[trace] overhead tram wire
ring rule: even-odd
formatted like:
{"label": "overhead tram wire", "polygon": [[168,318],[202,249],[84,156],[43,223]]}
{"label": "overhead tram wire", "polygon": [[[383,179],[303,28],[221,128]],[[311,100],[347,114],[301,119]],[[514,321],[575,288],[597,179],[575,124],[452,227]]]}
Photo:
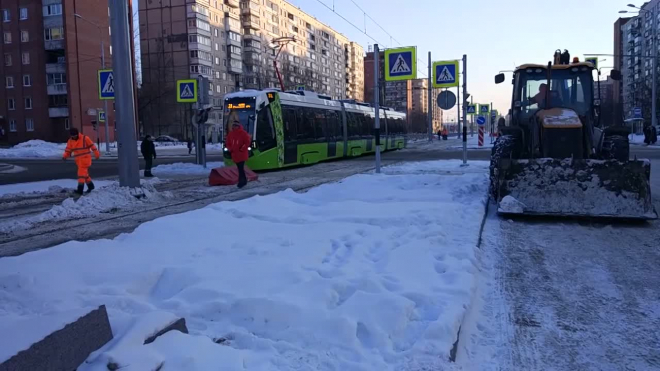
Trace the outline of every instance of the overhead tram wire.
{"label": "overhead tram wire", "polygon": [[372,36],[367,33],[366,30],[363,30],[350,21],[323,2],[320,0],[316,0],[316,1],[335,14],[341,18],[352,26],[357,30],[364,34],[376,43],[380,45],[382,45],[386,46],[385,44],[381,43],[376,39]]}
{"label": "overhead tram wire", "polygon": [[[385,29],[358,4],[357,4],[355,0],[350,0],[359,10],[363,12],[364,16],[368,18],[381,29],[384,33],[390,37],[390,40],[396,42],[400,47],[404,45],[396,39]],[[421,59],[417,58],[417,62],[421,65],[425,65],[426,66],[424,70],[418,69],[418,73],[423,76],[428,78],[427,73],[423,72],[428,69],[428,63],[421,60]],[[364,33],[366,34],[366,23],[365,25],[365,29]],[[334,9],[333,10],[334,13]]]}

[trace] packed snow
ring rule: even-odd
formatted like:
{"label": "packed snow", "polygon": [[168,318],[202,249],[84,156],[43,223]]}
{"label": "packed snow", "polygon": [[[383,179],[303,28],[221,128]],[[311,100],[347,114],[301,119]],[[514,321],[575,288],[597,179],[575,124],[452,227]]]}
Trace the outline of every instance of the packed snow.
{"label": "packed snow", "polygon": [[[142,204],[148,202],[152,202],[172,197],[171,192],[158,192],[154,186],[154,182],[159,182],[157,178],[150,181],[143,181],[141,190],[136,190],[125,187],[120,187],[118,182],[113,182],[78,198],[67,198],[60,205],[56,205],[44,212],[27,218],[14,220],[0,224],[0,233],[9,233],[18,229],[25,229],[37,224],[57,220],[79,219],[95,217],[100,213],[105,213]],[[51,191],[57,190],[51,188]]]}
{"label": "packed snow", "polygon": [[[385,169],[384,174],[355,175],[338,183],[323,185],[300,194],[289,190],[272,195],[210,205],[200,210],[165,217],[143,224],[134,231],[111,240],[75,242],[0,260],[0,317],[0,326],[49,314],[106,305],[115,339],[90,357],[80,370],[105,370],[109,361],[124,369],[205,370],[405,370],[447,369],[450,351],[465,313],[469,310],[476,285],[476,244],[487,197],[487,171],[419,174],[419,168],[459,168],[440,163],[412,164],[408,174],[404,165]],[[185,318],[191,334],[169,332],[148,345],[141,345],[144,339],[180,316]]]}
{"label": "packed snow", "polygon": [[[0,196],[22,194],[22,193],[63,192],[69,189],[72,190],[77,186],[76,180],[68,179],[57,179],[59,180],[54,180],[34,182],[0,185]],[[98,180],[94,180],[94,183],[97,189],[102,188],[113,183],[112,181]]]}
{"label": "packed snow", "polygon": [[152,168],[152,173],[155,175],[208,175],[212,169],[221,167],[225,166],[223,162],[208,162],[205,169],[202,165],[193,164],[195,163],[178,163],[159,165]]}

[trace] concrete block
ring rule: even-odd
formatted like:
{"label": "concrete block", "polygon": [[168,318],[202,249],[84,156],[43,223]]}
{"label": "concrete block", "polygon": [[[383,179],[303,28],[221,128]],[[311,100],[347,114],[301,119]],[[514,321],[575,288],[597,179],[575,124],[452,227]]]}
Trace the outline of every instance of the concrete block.
{"label": "concrete block", "polygon": [[41,340],[31,345],[28,349],[20,351],[6,361],[0,364],[0,371],[23,371],[28,370],[69,371],[76,370],[88,357],[91,353],[97,350],[111,340],[113,336],[105,306],[103,305],[89,313],[66,325],[61,329],[53,332]]}

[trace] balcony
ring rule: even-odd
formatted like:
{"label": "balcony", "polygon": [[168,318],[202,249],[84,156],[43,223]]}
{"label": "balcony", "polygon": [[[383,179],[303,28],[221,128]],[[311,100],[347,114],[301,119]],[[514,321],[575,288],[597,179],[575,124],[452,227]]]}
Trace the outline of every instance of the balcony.
{"label": "balcony", "polygon": [[225,31],[231,31],[235,32],[239,34],[241,33],[241,25],[240,21],[229,17],[225,17],[224,23],[225,27]]}
{"label": "balcony", "polygon": [[239,61],[234,61],[236,60],[230,62],[227,67],[230,73],[240,74],[243,72],[242,67],[242,63]]}
{"label": "balcony", "polygon": [[47,63],[46,66],[46,73],[66,73],[66,64],[64,63]]}
{"label": "balcony", "polygon": [[50,95],[58,95],[67,94],[67,87],[66,83],[62,84],[57,84],[47,85],[47,94]]}
{"label": "balcony", "polygon": [[248,33],[244,33],[243,38],[246,40],[252,40],[261,41],[261,36],[258,34]]}
{"label": "balcony", "polygon": [[247,7],[243,7],[241,10],[241,13],[244,14],[250,14],[259,15],[260,13],[260,7],[259,5],[252,2],[249,2]]}
{"label": "balcony", "polygon": [[235,8],[239,8],[239,1],[237,0],[225,0],[224,2],[227,6]]}
{"label": "balcony", "polygon": [[69,108],[67,107],[49,107],[48,112],[49,110],[49,117],[52,118],[56,118],[69,117]]}
{"label": "balcony", "polygon": [[243,28],[244,27],[248,27],[254,29],[261,29],[261,26],[258,18],[253,17],[244,17],[242,21]]}
{"label": "balcony", "polygon": [[65,42],[62,38],[62,40],[46,40],[45,43],[45,49],[48,50],[56,50],[65,49]]}

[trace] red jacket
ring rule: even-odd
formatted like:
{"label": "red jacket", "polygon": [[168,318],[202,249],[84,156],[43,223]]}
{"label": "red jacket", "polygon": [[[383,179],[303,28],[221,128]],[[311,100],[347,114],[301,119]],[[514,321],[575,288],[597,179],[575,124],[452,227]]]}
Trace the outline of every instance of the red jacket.
{"label": "red jacket", "polygon": [[251,136],[241,127],[230,131],[228,135],[227,134],[226,146],[230,152],[232,160],[235,163],[247,161],[249,157],[248,148],[251,142]]}

